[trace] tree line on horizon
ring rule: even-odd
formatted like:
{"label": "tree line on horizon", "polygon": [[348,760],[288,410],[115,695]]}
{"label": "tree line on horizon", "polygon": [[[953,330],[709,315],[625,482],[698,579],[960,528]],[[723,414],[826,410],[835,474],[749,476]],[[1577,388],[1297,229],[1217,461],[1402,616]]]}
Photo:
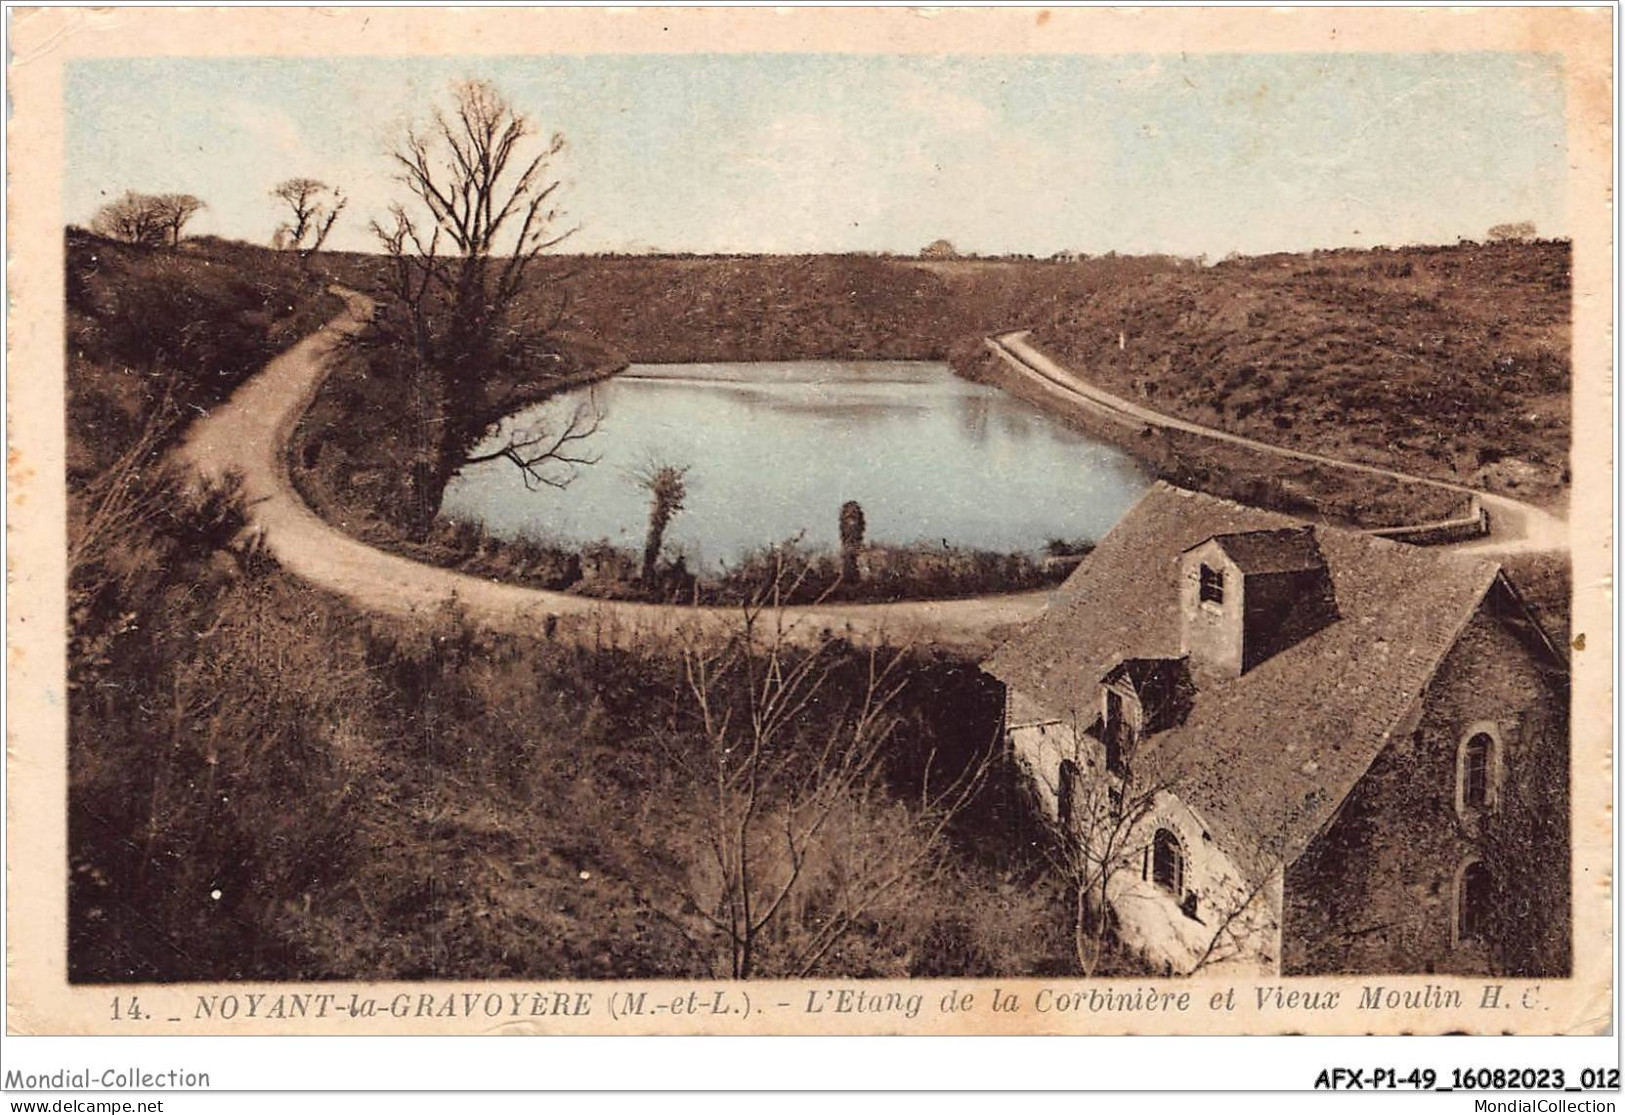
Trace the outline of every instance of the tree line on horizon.
{"label": "tree line on horizon", "polygon": [[[90,220],[89,230],[107,238],[142,247],[178,247],[186,227],[208,204],[189,193],[147,193],[130,190],[99,207]],[[322,248],[349,199],[339,189],[310,177],[293,177],[280,182],[270,192],[271,197],[282,202],[290,211],[289,219],[278,225],[268,241],[273,249],[296,252],[305,258]]]}
{"label": "tree line on horizon", "polygon": [[[178,246],[189,221],[208,205],[194,195],[179,193],[148,194],[131,190],[100,207],[91,219],[91,232],[140,246]],[[289,209],[289,219],[277,225],[269,240],[270,248],[298,253],[303,259],[322,249],[349,200],[339,188],[316,178],[295,176],[278,183],[269,193]],[[948,238],[937,238],[912,255],[881,249],[826,253],[790,253],[818,255],[845,255],[943,262],[972,260],[1077,263],[1116,258],[1120,253],[1112,249],[1099,254],[1064,248],[1045,256],[1017,251],[990,254],[959,248]],[[767,252],[704,252],[651,248],[643,252],[609,251],[594,253],[608,258],[754,258],[784,254]],[[1528,220],[1494,224],[1485,231],[1483,243],[1534,242],[1540,239],[1536,224]],[[1180,256],[1163,253],[1145,253],[1150,256],[1198,266],[1208,266],[1208,255]],[[506,161],[475,192],[493,190],[506,167]],[[470,183],[456,181],[457,171],[446,185],[453,191],[463,191]],[[1238,250],[1225,254],[1224,262],[1248,257]],[[391,253],[387,238],[379,236],[379,243],[386,255]],[[404,180],[414,193],[420,192],[409,176]],[[380,227],[375,220],[371,226],[377,236]],[[1369,250],[1388,250],[1386,245]]]}

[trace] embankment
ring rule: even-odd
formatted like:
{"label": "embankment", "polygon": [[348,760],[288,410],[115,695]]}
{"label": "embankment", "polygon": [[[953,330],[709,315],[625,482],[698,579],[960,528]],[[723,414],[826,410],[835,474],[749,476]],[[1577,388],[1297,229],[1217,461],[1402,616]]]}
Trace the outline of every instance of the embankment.
{"label": "embankment", "polygon": [[1560,511],[1566,497],[1571,436],[1571,251],[1568,241],[1549,240],[1315,252],[1232,259],[1198,270],[1150,275],[1106,288],[1093,298],[1011,319],[1002,329],[1027,329],[1037,347],[1111,393],[1175,417],[1265,443],[1451,483]]}
{"label": "embankment", "polygon": [[[1567,523],[1539,507],[1506,497],[1388,468],[1265,443],[1161,413],[1103,390],[1073,369],[1061,365],[1031,344],[1025,330],[987,339],[987,349],[1027,388],[1045,397],[1052,406],[1140,440],[1161,434],[1194,442],[1219,460],[1244,460],[1256,470],[1273,466],[1307,468],[1334,477],[1356,491],[1398,491],[1404,504],[1414,506],[1432,499],[1454,502],[1455,512],[1431,519],[1414,514],[1408,522],[1378,526],[1356,520],[1354,524],[1396,540],[1430,544],[1470,543],[1480,550],[1555,550],[1567,548]],[[1360,508],[1369,516],[1376,501],[1369,494]],[[1495,508],[1494,520],[1485,505]]]}

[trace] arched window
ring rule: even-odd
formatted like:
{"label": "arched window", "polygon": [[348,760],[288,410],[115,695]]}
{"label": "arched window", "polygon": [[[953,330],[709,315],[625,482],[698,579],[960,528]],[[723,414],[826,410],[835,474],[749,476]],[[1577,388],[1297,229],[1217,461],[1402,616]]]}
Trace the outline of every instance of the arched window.
{"label": "arched window", "polygon": [[1495,804],[1498,743],[1492,727],[1488,725],[1475,725],[1460,744],[1457,767],[1457,811],[1464,812],[1492,808]]}
{"label": "arched window", "polygon": [[1491,877],[1488,868],[1480,861],[1474,860],[1465,865],[1458,876],[1456,902],[1457,942],[1468,942],[1482,939],[1485,930],[1492,899]]}
{"label": "arched window", "polygon": [[1487,733],[1477,733],[1467,741],[1463,758],[1462,791],[1464,805],[1471,808],[1487,805],[1489,794],[1489,770],[1493,741]]}
{"label": "arched window", "polygon": [[1183,897],[1184,891],[1183,879],[1184,859],[1180,843],[1176,835],[1168,829],[1158,829],[1155,834],[1152,849],[1152,879],[1159,886],[1178,897]]}

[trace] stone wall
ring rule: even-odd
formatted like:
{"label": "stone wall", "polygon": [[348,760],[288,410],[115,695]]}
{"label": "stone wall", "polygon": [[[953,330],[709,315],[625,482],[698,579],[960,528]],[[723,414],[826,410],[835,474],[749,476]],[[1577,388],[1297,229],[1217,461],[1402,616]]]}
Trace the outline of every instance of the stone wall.
{"label": "stone wall", "polygon": [[[1569,889],[1566,719],[1563,694],[1510,629],[1494,617],[1494,600],[1480,607],[1405,723],[1345,802],[1335,821],[1286,872],[1282,968],[1289,973],[1443,973],[1562,974],[1569,970]],[[1476,810],[1458,808],[1459,747],[1479,729],[1498,737],[1491,806]],[[1477,858],[1488,866],[1497,894],[1481,941],[1460,941],[1456,923],[1458,881],[1464,866]]]}
{"label": "stone wall", "polygon": [[1488,535],[1490,531],[1489,517],[1479,496],[1473,495],[1467,499],[1463,513],[1458,516],[1417,524],[1373,529],[1367,532],[1375,536],[1416,545],[1443,545],[1461,543]]}

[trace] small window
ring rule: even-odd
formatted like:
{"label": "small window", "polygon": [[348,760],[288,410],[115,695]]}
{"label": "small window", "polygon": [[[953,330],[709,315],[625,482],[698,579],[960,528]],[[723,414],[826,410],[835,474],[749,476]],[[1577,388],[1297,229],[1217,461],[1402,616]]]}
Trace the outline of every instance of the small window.
{"label": "small window", "polygon": [[1458,812],[1464,814],[1495,808],[1499,744],[1493,726],[1485,722],[1470,728],[1458,748],[1456,800]]}
{"label": "small window", "polygon": [[1180,897],[1184,895],[1184,866],[1182,848],[1176,835],[1167,829],[1159,829],[1155,834],[1152,846],[1152,880],[1160,887]]}
{"label": "small window", "polygon": [[1464,868],[1459,877],[1457,900],[1457,942],[1479,941],[1483,939],[1492,898],[1491,878],[1487,868],[1481,861],[1473,861]]}
{"label": "small window", "polygon": [[1199,598],[1201,602],[1209,602],[1222,605],[1224,598],[1224,575],[1222,570],[1217,570],[1203,563],[1200,567],[1199,575],[1200,579]]}
{"label": "small window", "polygon": [[1462,761],[1461,782],[1461,794],[1463,806],[1469,809],[1485,807],[1489,802],[1490,780],[1490,766],[1494,740],[1487,734],[1482,732],[1474,735],[1466,743]]}

